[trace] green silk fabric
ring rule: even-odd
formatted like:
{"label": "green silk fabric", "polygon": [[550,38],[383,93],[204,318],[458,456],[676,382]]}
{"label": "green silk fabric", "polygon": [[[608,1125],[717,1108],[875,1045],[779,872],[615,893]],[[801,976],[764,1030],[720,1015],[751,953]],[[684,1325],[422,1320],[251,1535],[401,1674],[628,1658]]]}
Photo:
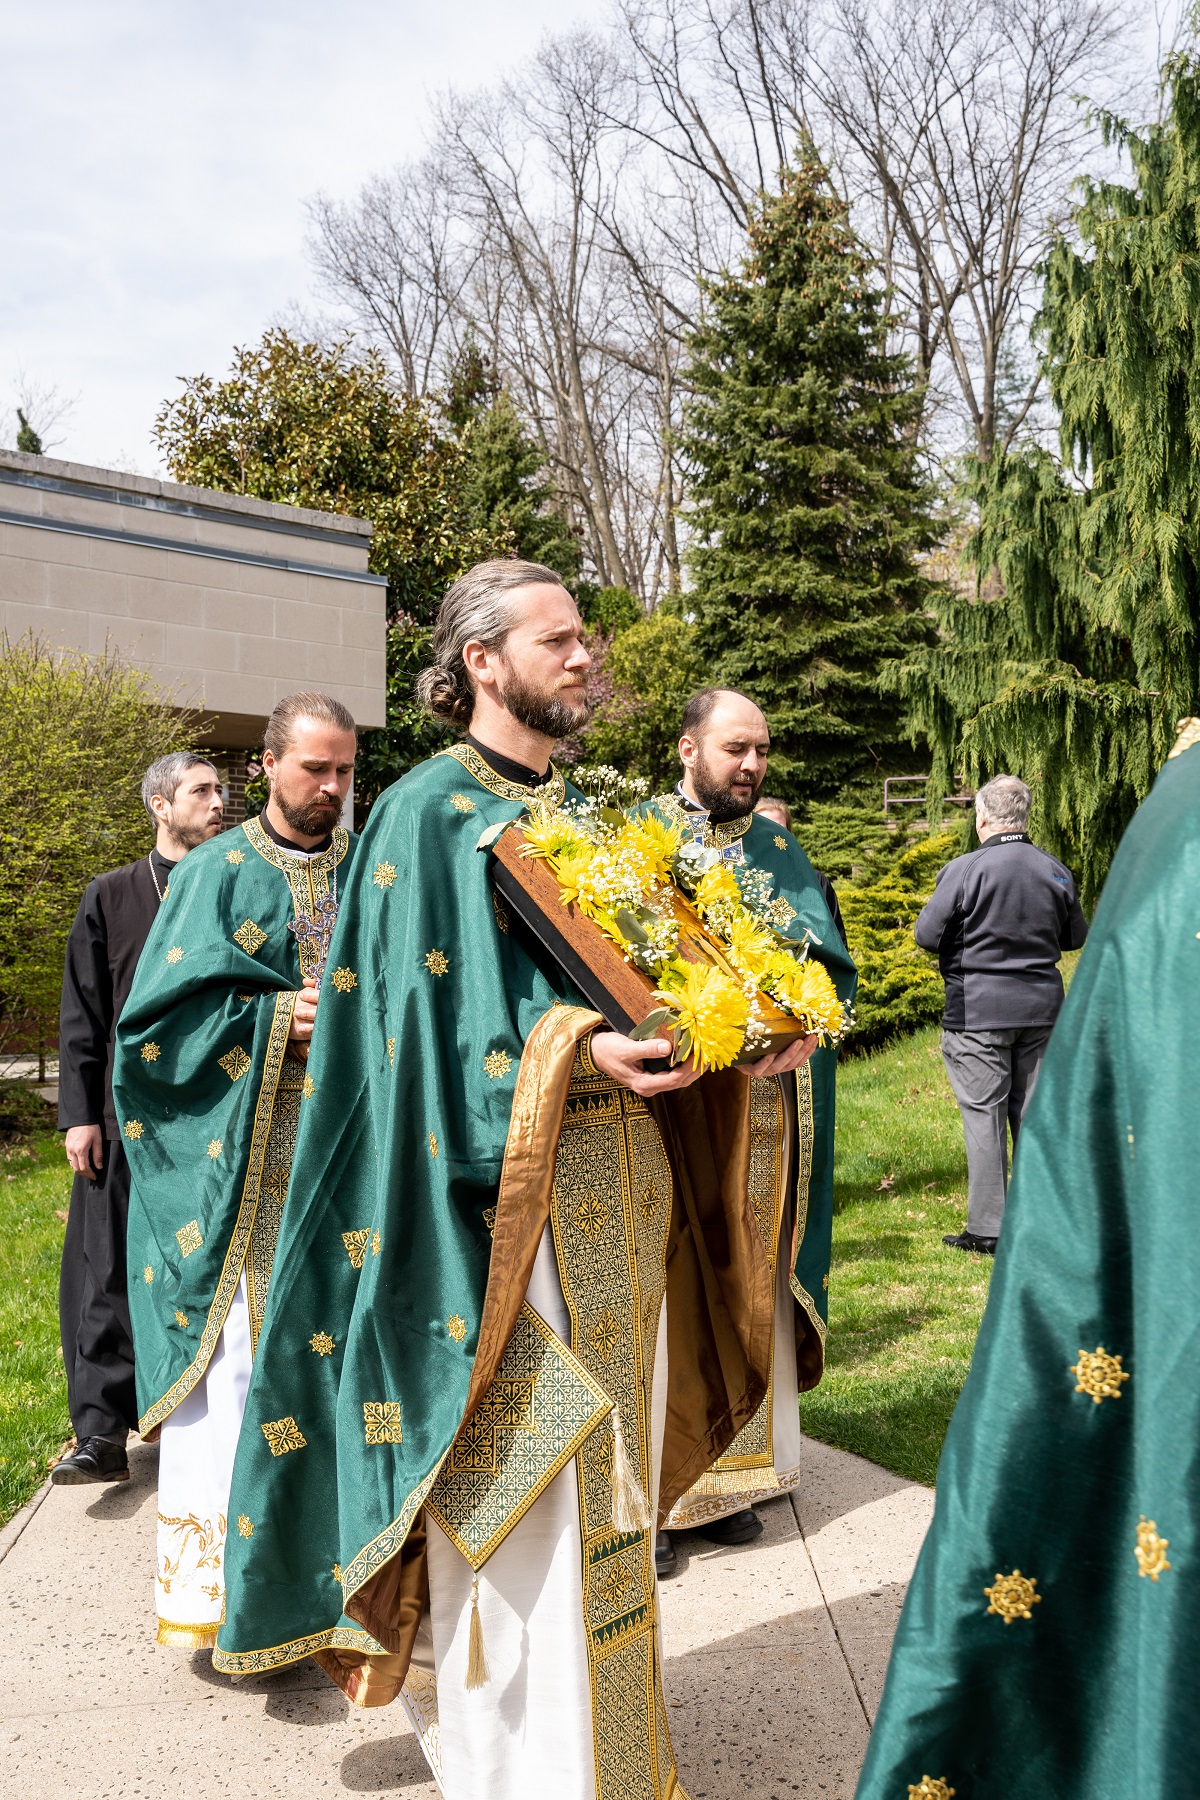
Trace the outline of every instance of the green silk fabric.
{"label": "green silk fabric", "polygon": [[[800,1389],[816,1386],[823,1369],[832,1232],[837,1047],[827,1046],[818,1049],[809,1061],[813,1109],[811,1167],[806,1215],[799,1223],[792,1276],[792,1293],[817,1328],[800,1352]],[[853,1001],[857,983],[857,970],[835,927],[811,862],[793,835],[774,822],[755,814],[746,833],[740,838],[746,865],[764,870],[771,877],[773,893],[786,900],[796,913],[787,934],[800,940],[808,930],[816,941],[808,953],[825,965],[844,1004]]]}
{"label": "green silk fabric", "polygon": [[[1200,1396],[1196,1355],[1200,1268],[1188,1221],[1200,1187],[1200,1128],[1195,1049],[1200,1000],[1200,747],[1168,763],[1122,841],[1023,1125],[992,1286],[969,1377],[949,1429],[938,1475],[935,1515],[900,1619],[882,1705],[858,1791],[859,1800],[955,1791],[959,1799],[1138,1800],[1196,1792],[1195,1672],[1200,1654],[1199,1486]],[[1026,1617],[994,1612],[997,1579],[1019,1572],[1037,1583]],[[1120,1356],[1119,1397],[1100,1395],[1081,1353]],[[1153,1555],[1152,1524],[1169,1566]],[[1149,1567],[1139,1565],[1139,1526]]]}
{"label": "green silk fabric", "polygon": [[[296,911],[286,876],[254,847],[256,828],[222,834],[191,851],[174,871],[141,958],[118,1029],[113,1088],[132,1175],[127,1247],[139,1410],[143,1432],[159,1424],[202,1377],[219,1337],[248,1250],[264,1141],[301,970],[295,936],[286,928]],[[342,831],[326,859],[344,881],[355,841]]]}
{"label": "green silk fabric", "polygon": [[264,1329],[260,1338],[232,1483],[226,1556],[227,1616],[218,1636],[217,1665],[233,1671],[270,1667],[330,1644],[372,1650],[376,1642],[342,1615],[343,1584],[347,1597],[400,1548],[463,1418],[492,1251],[485,1209],[495,1206],[521,1051],[535,1023],[557,1003],[582,1004],[565,975],[497,910],[480,836],[488,826],[520,816],[526,800],[494,793],[452,756],[442,753],[408,774],[375,802],[346,888],[329,962],[354,974],[354,986],[323,994],[309,1067],[314,1089],[304,1103]]}

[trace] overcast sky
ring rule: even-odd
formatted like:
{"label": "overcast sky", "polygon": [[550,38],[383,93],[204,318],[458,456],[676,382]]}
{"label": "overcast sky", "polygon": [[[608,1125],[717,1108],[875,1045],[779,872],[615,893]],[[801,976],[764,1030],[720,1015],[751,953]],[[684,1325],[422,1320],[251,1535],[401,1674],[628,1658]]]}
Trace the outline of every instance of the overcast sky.
{"label": "overcast sky", "polygon": [[77,397],[52,454],[92,464],[160,472],[149,426],[180,375],[225,370],[233,344],[255,342],[267,322],[290,303],[313,304],[303,249],[306,199],[319,187],[348,198],[368,175],[419,150],[431,95],[448,85],[470,87],[486,82],[535,48],[545,31],[597,16],[591,0],[223,0],[0,0],[0,66],[4,72],[5,176],[0,191],[0,442],[12,442],[12,407],[18,378]]}

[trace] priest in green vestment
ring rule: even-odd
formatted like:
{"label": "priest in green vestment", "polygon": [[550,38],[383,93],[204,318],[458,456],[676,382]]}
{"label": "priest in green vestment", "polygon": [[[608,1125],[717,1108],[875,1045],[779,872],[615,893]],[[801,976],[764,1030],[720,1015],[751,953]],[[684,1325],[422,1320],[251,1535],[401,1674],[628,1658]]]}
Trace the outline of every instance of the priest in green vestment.
{"label": "priest in green vestment", "polygon": [[[213,1661],[229,1673],[261,1672],[312,1655],[360,1706],[402,1698],[449,1800],[526,1800],[538,1793],[650,1800],[680,1795],[664,1697],[653,1554],[653,1506],[667,1507],[724,1449],[761,1402],[769,1364],[773,1287],[747,1196],[750,1082],[741,1072],[647,1071],[669,1048],[608,1032],[491,886],[486,836],[539,797],[565,794],[549,753],[585,716],[586,653],[577,609],[556,575],[535,565],[498,561],[469,571],[443,601],[422,693],[433,712],[469,729],[465,738],[408,774],[374,804],[330,951],[346,982],[322,1001],[283,1231],[233,1476],[225,1618]],[[664,1295],[688,1357],[672,1347],[668,1393]]]}
{"label": "priest in green vestment", "polygon": [[[836,1047],[824,1046],[794,1071],[753,1081],[749,1194],[775,1284],[775,1323],[770,1384],[761,1405],[721,1458],[674,1504],[657,1544],[658,1573],[669,1576],[678,1564],[673,1532],[690,1528],[721,1544],[747,1543],[762,1531],[754,1505],[789,1492],[799,1481],[800,1439],[797,1395],[819,1383],[824,1367],[833,1201]],[[763,870],[791,914],[788,935],[809,941],[811,955],[826,965],[843,1002],[852,1002],[856,981],[854,966],[834,918],[834,890],[817,874],[790,829],[754,810],[767,773],[770,740],[766,717],[752,700],[731,690],[705,689],[691,699],[681,722],[682,778],[670,800],[651,803],[688,825],[695,840],[736,868]]]}
{"label": "priest in green vestment", "polygon": [[128,1264],[140,1431],[144,1437],[161,1434],[156,1581],[159,1642],[185,1649],[213,1644],[223,1604],[223,1564],[230,1476],[252,1358],[262,1322],[306,1078],[304,1063],[318,1006],[339,980],[336,969],[325,976],[325,956],[355,842],[338,824],[357,748],[354,721],[344,706],[323,694],[300,693],[280,703],[267,726],[263,761],[272,792],[261,816],[200,846],[173,874],[118,1027],[113,1092],[131,1171]]}
{"label": "priest in green vestment", "polygon": [[1200,1489],[1200,1396],[1196,1352],[1200,1265],[1190,1227],[1200,1181],[1200,1128],[1195,1047],[1200,1005],[1200,722],[1192,720],[1121,842],[1023,1125],[995,1273],[970,1372],[947,1434],[938,1476],[935,1514],[901,1615],[883,1698],[858,1791],[859,1800],[997,1800],[1044,1795],[1059,1800],[1143,1800],[1197,1792],[1194,1687],[1200,1648]]}

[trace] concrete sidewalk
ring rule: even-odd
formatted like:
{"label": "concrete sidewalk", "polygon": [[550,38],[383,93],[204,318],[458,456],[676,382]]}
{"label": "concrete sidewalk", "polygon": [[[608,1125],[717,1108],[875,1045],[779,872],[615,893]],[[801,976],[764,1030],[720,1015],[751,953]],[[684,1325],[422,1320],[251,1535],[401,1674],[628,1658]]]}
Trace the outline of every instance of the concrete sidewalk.
{"label": "concrete sidewalk", "polygon": [[[235,1684],[212,1670],[208,1653],[183,1654],[154,1645],[153,1580],[156,1451],[137,1445],[127,1486],[52,1490],[0,1540],[0,1605],[7,1623],[0,1652],[0,1797],[23,1800],[50,1790],[85,1800],[275,1800],[324,1794],[373,1794],[432,1800],[438,1793],[400,1706],[360,1713],[312,1663]],[[932,1494],[861,1460],[807,1441],[803,1481],[795,1497],[763,1507],[765,1535],[747,1548],[724,1551],[693,1536],[681,1539],[681,1573],[662,1588],[666,1681],[675,1753],[689,1800],[851,1800],[899,1606],[932,1510]]]}

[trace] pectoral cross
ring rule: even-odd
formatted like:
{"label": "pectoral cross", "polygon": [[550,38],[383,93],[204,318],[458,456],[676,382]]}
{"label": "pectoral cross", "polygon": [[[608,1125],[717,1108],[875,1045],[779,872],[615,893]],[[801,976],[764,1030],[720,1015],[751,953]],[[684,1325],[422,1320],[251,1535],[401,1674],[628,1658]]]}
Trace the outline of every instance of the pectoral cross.
{"label": "pectoral cross", "polygon": [[[303,973],[320,980],[324,971],[338,910],[336,899],[327,893],[320,896],[316,901],[313,915],[302,914],[288,923],[287,929],[293,933],[297,941]],[[306,959],[311,965],[305,968]]]}

